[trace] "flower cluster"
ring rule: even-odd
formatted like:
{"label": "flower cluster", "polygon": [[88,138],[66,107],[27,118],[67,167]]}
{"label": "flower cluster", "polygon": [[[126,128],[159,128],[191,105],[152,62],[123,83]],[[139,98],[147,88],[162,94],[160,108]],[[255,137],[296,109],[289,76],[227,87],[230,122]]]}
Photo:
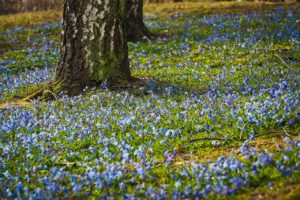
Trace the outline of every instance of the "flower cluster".
{"label": "flower cluster", "polygon": [[[273,132],[292,132],[299,130],[300,114],[300,82],[299,59],[295,50],[299,49],[299,27],[294,25],[295,20],[300,17],[298,11],[277,9],[274,13],[264,13],[217,15],[192,17],[179,14],[166,19],[155,19],[147,18],[147,25],[154,31],[172,30],[173,34],[171,38],[160,37],[152,42],[130,43],[130,57],[132,72],[135,76],[152,78],[144,87],[121,91],[108,91],[104,83],[101,90],[92,89],[84,95],[70,97],[62,95],[57,101],[44,103],[35,102],[31,108],[11,107],[0,111],[0,193],[4,198],[19,199],[34,199],[71,198],[91,196],[107,198],[151,198],[155,199],[208,198],[214,195],[230,195],[246,187],[262,184],[262,179],[268,183],[279,177],[291,175],[294,171],[299,170],[300,142],[289,138],[284,139],[285,144],[276,153],[252,147],[252,142],[261,134],[269,135]],[[29,30],[20,28],[2,33],[17,44],[22,43],[22,37],[16,37],[32,30],[34,36],[41,32],[42,36],[30,39],[31,48],[9,52],[0,62],[0,95],[1,99],[26,86],[43,84],[52,79],[54,72],[53,62],[57,59],[58,54],[56,32],[60,30],[61,24],[47,24]],[[216,159],[200,161],[204,148],[208,146],[210,151],[224,147],[229,141],[246,141],[238,149]],[[41,61],[39,66],[21,68],[26,54],[26,63]],[[202,140],[207,137],[210,142]]]}

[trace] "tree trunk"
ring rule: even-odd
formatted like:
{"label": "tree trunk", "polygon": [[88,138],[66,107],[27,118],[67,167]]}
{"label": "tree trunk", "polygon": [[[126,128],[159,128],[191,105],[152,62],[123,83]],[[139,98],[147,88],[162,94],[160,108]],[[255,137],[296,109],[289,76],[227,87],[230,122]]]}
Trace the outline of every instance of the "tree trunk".
{"label": "tree trunk", "polygon": [[52,90],[56,93],[62,90],[66,90],[71,96],[79,93],[87,86],[94,86],[99,85],[102,81],[107,80],[109,84],[120,85],[124,85],[131,81],[131,76],[129,68],[127,40],[125,26],[126,28],[125,19],[126,15],[125,0],[65,0],[64,6],[63,23],[63,30],[61,52],[59,63],[57,68],[55,81]]}
{"label": "tree trunk", "polygon": [[126,3],[127,13],[127,17],[126,21],[127,25],[127,37],[129,41],[137,41],[142,40],[145,36],[149,38],[151,37],[151,33],[150,32],[145,25],[143,21],[143,0],[127,0]]}

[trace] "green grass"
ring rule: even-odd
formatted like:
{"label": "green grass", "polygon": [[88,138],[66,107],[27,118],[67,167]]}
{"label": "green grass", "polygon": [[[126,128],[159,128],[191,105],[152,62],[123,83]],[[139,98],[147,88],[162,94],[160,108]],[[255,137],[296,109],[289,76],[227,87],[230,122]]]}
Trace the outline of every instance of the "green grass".
{"label": "green grass", "polygon": [[[239,130],[233,117],[223,121],[222,116],[230,116],[228,107],[223,106],[222,98],[215,97],[216,106],[210,108],[222,113],[222,107],[226,112],[213,119],[207,114],[200,118],[199,113],[204,109],[202,104],[185,105],[186,98],[192,98],[191,92],[200,97],[208,91],[210,84],[216,84],[220,95],[227,94],[229,86],[239,95],[235,102],[244,109],[249,101],[258,106],[267,99],[268,94],[256,95],[261,87],[271,87],[273,83],[279,85],[282,79],[299,74],[299,49],[296,42],[275,35],[272,39],[267,38],[269,34],[280,31],[287,22],[292,27],[292,21],[276,23],[265,14],[274,12],[279,4],[270,4],[222,2],[209,4],[205,3],[153,4],[145,5],[145,12],[153,17],[147,20],[152,32],[165,37],[165,42],[155,39],[151,42],[129,43],[132,72],[134,76],[154,80],[158,88],[151,92],[138,89],[110,92],[98,90],[85,93],[81,104],[75,105],[68,101],[45,103],[33,111],[36,118],[48,112],[58,116],[64,126],[70,126],[59,113],[74,115],[78,121],[83,120],[83,125],[89,125],[89,120],[78,115],[101,108],[99,104],[89,99],[101,93],[101,104],[106,108],[111,107],[113,113],[105,118],[96,118],[94,123],[106,120],[112,125],[111,130],[104,129],[103,136],[109,138],[124,139],[134,147],[153,141],[152,147],[154,152],[146,151],[147,156],[155,159],[157,163],[152,172],[154,180],[148,180],[144,183],[154,186],[170,183],[174,184],[164,163],[166,150],[178,152],[171,165],[176,175],[189,162],[204,163],[217,160],[220,156],[231,156],[233,150],[237,153],[236,157],[246,162],[244,156],[239,153],[240,146],[253,130],[260,136],[249,144],[261,152],[265,149],[276,153],[278,144],[282,149],[286,145],[281,139],[290,135],[295,140],[299,139],[299,120],[293,125],[288,125],[288,116],[283,122],[277,123],[270,117],[259,127],[252,123],[247,123]],[[58,58],[57,50],[60,39],[59,34],[60,28],[55,26],[47,29],[36,27],[30,29],[29,27],[49,22],[56,22],[60,17],[60,11],[18,14],[0,17],[0,30],[21,26],[25,27],[24,31],[7,36],[0,40],[4,45],[0,47],[2,52],[0,61],[7,62],[14,76],[29,69],[54,66]],[[43,164],[49,167],[60,167],[78,174],[83,174],[86,168],[77,163],[91,163],[101,155],[91,154],[88,149],[94,146],[100,151],[105,146],[97,144],[96,135],[89,135],[83,140],[68,143],[64,138],[69,136],[69,130],[60,132],[50,140],[53,146],[45,144],[46,148],[55,151],[59,157],[52,162],[50,156],[39,160],[40,150],[36,147],[32,149],[34,156],[28,162],[32,164]],[[296,199],[299,195],[299,172],[297,171],[292,177],[284,178],[275,173],[267,171],[261,174],[261,180],[254,180],[254,185],[243,189],[237,194],[226,198],[231,199],[253,199],[257,198],[272,199]],[[149,136],[140,137],[133,126],[127,125],[123,131],[116,122],[122,118],[119,108],[129,116],[137,101],[152,104],[144,110],[149,116],[141,112],[135,112],[135,123],[140,122]],[[262,38],[250,46],[242,46],[243,41],[230,40],[209,42],[203,42],[213,34],[241,34],[247,38],[262,30],[266,38]],[[210,17],[217,13],[222,20],[225,13],[237,14],[240,26],[236,31],[233,23],[228,20],[219,21],[225,26],[214,26],[205,22],[192,21],[200,16]],[[151,135],[151,127],[145,120],[146,116],[155,126],[179,130],[181,137],[169,138],[161,144],[161,138],[155,139]],[[2,99],[4,103],[24,97],[46,83],[25,85],[17,89],[6,92]],[[212,145],[212,141],[200,138],[211,137],[211,131],[197,130],[196,124],[214,126],[214,138],[221,138],[218,145]],[[12,172],[17,173],[14,166],[22,160],[22,153],[14,156],[8,164]],[[258,10],[262,12],[263,22],[258,17],[248,21],[242,13],[251,13]],[[241,86],[245,80],[248,76],[249,86],[256,88],[254,92],[244,94]],[[55,41],[49,49],[43,50],[44,41],[41,35],[45,36],[47,41]],[[166,85],[176,88],[180,87],[182,90],[168,94],[164,89]],[[150,116],[151,107],[162,117],[160,122],[154,122],[157,116]],[[7,140],[15,142],[16,133],[4,133]],[[299,9],[299,4],[281,4],[286,9]],[[120,151],[114,144],[107,148],[118,155]],[[120,104],[123,100],[135,98],[126,107]],[[38,177],[49,175],[49,171],[40,169]],[[294,112],[287,111],[293,119],[299,109],[295,108]],[[278,116],[284,116],[285,112],[284,108],[279,108]],[[266,186],[271,179],[274,183],[273,190]],[[240,109],[239,116],[246,119],[244,110]],[[225,197],[211,195],[210,199],[224,199]],[[26,42],[32,38],[37,40],[32,45]],[[211,100],[203,96],[205,100],[204,104],[209,104]],[[94,191],[93,195],[97,196],[104,191]],[[288,78],[288,84],[292,85],[294,78]],[[77,153],[72,156],[68,154],[69,149]],[[226,135],[233,140],[221,140]],[[108,161],[117,162],[117,158],[109,158]],[[278,14],[281,19],[285,20],[285,14]],[[21,130],[26,136],[33,133]],[[182,113],[186,117],[181,118],[178,113]],[[34,132],[44,128],[39,126]],[[299,31],[299,27],[295,27],[295,32]],[[182,182],[187,185],[189,179]],[[133,142],[126,133],[133,137]],[[134,169],[130,164],[127,169]],[[227,125],[232,122],[233,128]],[[177,102],[177,106],[169,105]],[[192,143],[192,139],[200,139]],[[134,184],[128,189],[133,190]],[[10,112],[4,116],[10,117]],[[33,52],[27,48],[34,48]],[[97,130],[93,124],[93,131]],[[92,158],[85,158],[88,154]],[[178,12],[182,13],[176,18]]]}

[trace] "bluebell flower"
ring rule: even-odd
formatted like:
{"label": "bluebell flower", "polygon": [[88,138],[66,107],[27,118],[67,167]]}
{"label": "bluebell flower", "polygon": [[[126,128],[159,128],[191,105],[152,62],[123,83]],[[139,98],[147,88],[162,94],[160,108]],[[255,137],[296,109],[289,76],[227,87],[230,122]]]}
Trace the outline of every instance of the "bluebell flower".
{"label": "bluebell flower", "polygon": [[23,191],[23,184],[20,182],[19,181],[16,185],[16,189],[18,193],[22,193]]}

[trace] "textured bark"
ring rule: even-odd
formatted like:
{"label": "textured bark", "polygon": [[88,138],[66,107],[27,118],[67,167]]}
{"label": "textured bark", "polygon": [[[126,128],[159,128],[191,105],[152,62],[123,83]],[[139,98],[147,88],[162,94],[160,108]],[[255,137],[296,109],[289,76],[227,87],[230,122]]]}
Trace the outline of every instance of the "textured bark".
{"label": "textured bark", "polygon": [[125,84],[131,80],[131,76],[129,68],[127,40],[125,27],[126,27],[125,21],[126,17],[125,0],[65,0],[64,6],[63,23],[63,30],[61,52],[60,58],[56,73],[54,91],[67,90],[71,95],[78,93],[87,86],[94,86],[106,80],[111,84]]}
{"label": "textured bark", "polygon": [[151,37],[151,33],[150,32],[145,25],[143,21],[143,0],[127,0],[126,4],[127,12],[127,17],[126,21],[127,25],[127,37],[129,41],[137,41],[142,40],[145,36],[149,38]]}

